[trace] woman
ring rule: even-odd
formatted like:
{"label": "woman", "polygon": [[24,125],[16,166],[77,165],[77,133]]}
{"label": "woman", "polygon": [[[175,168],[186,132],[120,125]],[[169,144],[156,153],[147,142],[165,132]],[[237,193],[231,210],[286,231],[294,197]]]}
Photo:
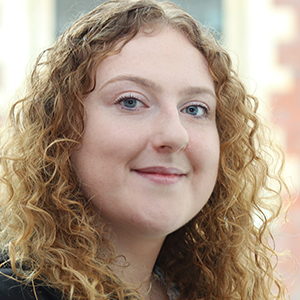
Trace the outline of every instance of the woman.
{"label": "woman", "polygon": [[261,125],[256,113],[258,101],[248,94],[233,70],[230,58],[209,33],[199,27],[193,18],[172,3],[159,3],[154,0],[127,1],[118,0],[105,3],[76,22],[60,37],[55,45],[40,57],[32,75],[28,95],[13,106],[10,116],[9,138],[2,142],[1,213],[1,248],[3,252],[1,299],[32,299],[61,299],[168,299],[282,299],[285,294],[284,286],[274,273],[271,257],[277,255],[268,244],[269,224],[278,216],[281,206],[280,190],[283,184],[279,174],[273,174],[265,158],[266,154],[279,153],[262,134]]}

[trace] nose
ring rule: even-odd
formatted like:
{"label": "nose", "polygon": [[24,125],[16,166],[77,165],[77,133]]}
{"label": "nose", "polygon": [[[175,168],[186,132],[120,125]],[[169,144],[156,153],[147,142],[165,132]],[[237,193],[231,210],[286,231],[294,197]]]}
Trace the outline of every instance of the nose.
{"label": "nose", "polygon": [[153,146],[157,151],[162,152],[171,152],[175,153],[184,150],[187,146],[189,142],[189,136],[188,132],[181,122],[180,115],[177,109],[172,112],[166,113],[166,112],[159,114],[158,118],[153,126],[155,127],[153,139]]}

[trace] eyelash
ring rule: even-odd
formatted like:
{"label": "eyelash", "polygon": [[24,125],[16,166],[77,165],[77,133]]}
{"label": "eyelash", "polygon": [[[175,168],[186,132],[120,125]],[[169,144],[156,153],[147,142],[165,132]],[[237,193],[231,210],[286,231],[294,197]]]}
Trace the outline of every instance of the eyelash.
{"label": "eyelash", "polygon": [[205,112],[203,116],[196,116],[196,115],[193,117],[198,118],[207,118],[210,114],[210,112],[209,107],[204,104],[201,104],[197,102],[198,103],[191,103],[187,106],[182,109],[181,111],[183,111],[190,107],[194,107],[193,106],[204,110]]}
{"label": "eyelash", "polygon": [[131,107],[133,108],[127,107],[123,104],[121,103],[127,100],[131,99],[140,103],[144,106],[146,105],[139,99],[136,96],[132,95],[124,95],[117,98],[117,99],[115,103],[121,105],[122,107],[122,109],[130,110],[130,111],[139,109],[136,107]]}
{"label": "eyelash", "polygon": [[[122,110],[123,109],[131,111],[137,110],[140,108],[135,106],[130,108],[131,107],[127,107],[123,104],[121,103],[127,100],[133,100],[140,103],[144,106],[146,105],[137,97],[133,95],[123,95],[118,98],[115,103],[122,106]],[[210,115],[210,111],[208,107],[204,104],[201,104],[198,102],[194,103],[191,103],[187,106],[180,110],[182,111],[186,110],[188,108],[193,106],[204,110],[205,112],[203,116],[194,116],[195,118],[206,118]],[[193,116],[192,114],[191,115]]]}

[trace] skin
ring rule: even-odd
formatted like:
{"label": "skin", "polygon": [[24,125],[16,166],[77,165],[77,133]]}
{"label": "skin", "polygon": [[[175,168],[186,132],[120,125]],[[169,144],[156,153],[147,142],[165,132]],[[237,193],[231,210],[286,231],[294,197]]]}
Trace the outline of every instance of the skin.
{"label": "skin", "polygon": [[[118,253],[124,255],[130,263],[130,267],[123,269],[114,268],[122,277],[137,284],[150,279],[152,270],[162,244],[166,236],[184,225],[198,213],[209,199],[216,181],[219,161],[219,138],[215,121],[216,101],[213,80],[209,72],[205,58],[188,40],[183,34],[169,27],[162,27],[149,34],[142,31],[125,45],[120,53],[106,58],[100,64],[97,70],[95,89],[84,100],[86,111],[86,128],[81,146],[72,154],[72,160],[82,184],[83,191],[91,198],[103,221],[111,225],[111,238]],[[158,292],[156,299],[164,298]],[[151,296],[142,291],[146,298]]]}

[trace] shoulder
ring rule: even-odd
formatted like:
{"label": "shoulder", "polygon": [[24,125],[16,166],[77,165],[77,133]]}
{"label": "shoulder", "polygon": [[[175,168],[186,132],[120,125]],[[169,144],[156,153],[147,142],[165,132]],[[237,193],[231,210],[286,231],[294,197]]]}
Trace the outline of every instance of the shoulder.
{"label": "shoulder", "polygon": [[[50,288],[37,283],[34,289],[33,285],[26,285],[16,280],[16,278],[11,268],[0,268],[0,299],[3,300],[37,300],[35,299],[42,300],[61,300],[62,298],[60,292]],[[36,292],[37,297],[38,298],[34,297]]]}

